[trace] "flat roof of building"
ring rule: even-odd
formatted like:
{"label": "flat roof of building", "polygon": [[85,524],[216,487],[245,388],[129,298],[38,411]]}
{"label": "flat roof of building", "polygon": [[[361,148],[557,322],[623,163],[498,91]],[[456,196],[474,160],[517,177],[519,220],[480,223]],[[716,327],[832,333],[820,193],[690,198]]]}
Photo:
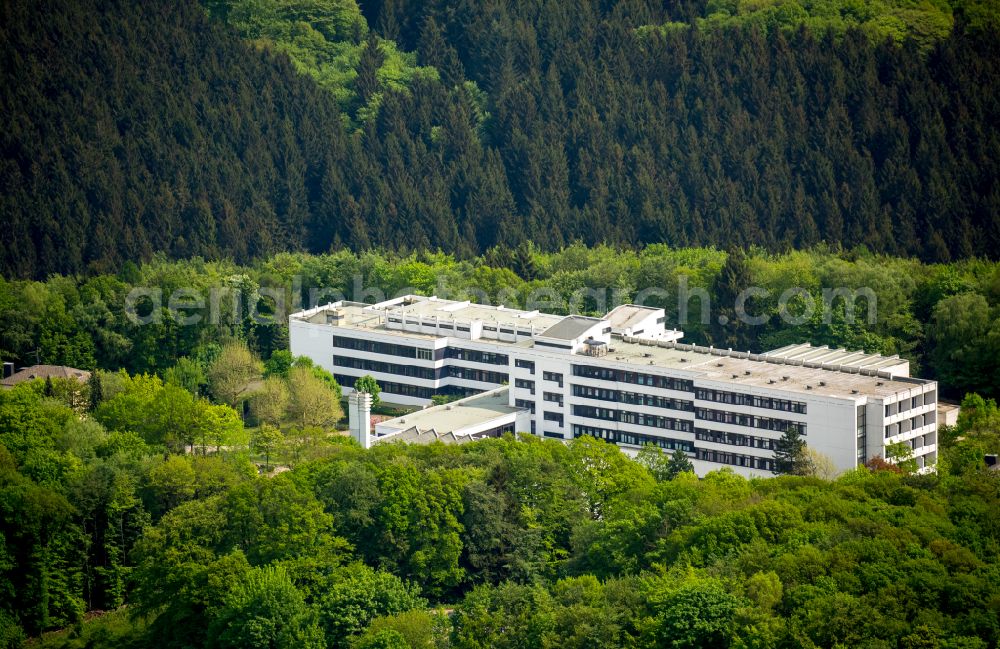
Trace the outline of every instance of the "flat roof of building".
{"label": "flat roof of building", "polygon": [[[615,339],[603,360],[635,365],[638,372],[644,366],[664,367],[690,373],[692,377],[728,383],[749,388],[760,387],[839,397],[853,397],[862,395],[886,397],[928,382],[920,379],[875,374],[873,369],[864,374],[857,368],[842,370],[808,366],[797,360],[787,361],[781,358],[705,347],[668,342],[644,342]],[[586,357],[581,357],[580,362],[586,362]]]}
{"label": "flat roof of building", "polygon": [[514,414],[523,409],[508,405],[508,386],[499,388],[446,404],[425,408],[379,424],[379,428],[393,428],[401,431],[410,429],[427,430],[433,429],[439,434],[452,433],[508,415]]}
{"label": "flat roof of building", "polygon": [[[923,379],[889,375],[886,371],[908,362],[903,358],[817,347],[807,344],[791,345],[762,354],[752,354],[666,341],[649,341],[628,337],[614,337],[605,356],[573,355],[573,362],[595,364],[617,363],[631,365],[639,372],[643,365],[669,369],[691,377],[730,383],[747,388],[757,387],[845,398],[868,396],[883,398],[931,382]],[[569,320],[566,331],[585,331],[600,319],[578,316],[560,316],[541,314],[518,318],[522,314],[536,313],[427,298],[420,299],[404,307],[389,307],[388,312],[393,313],[400,308],[418,310],[407,313],[496,314],[507,317],[510,324],[549,321],[545,331],[535,327],[536,335],[550,336],[548,329],[558,323]],[[326,312],[337,311],[341,317],[336,326],[369,330],[410,339],[436,340],[441,336],[387,328],[383,315],[388,310],[361,303],[344,302],[296,313],[292,317],[319,324],[326,323]],[[507,341],[490,338],[469,342],[497,346],[533,348],[533,340]],[[427,409],[406,417],[408,423],[413,424],[411,418]],[[451,310],[437,312],[438,308],[446,306]],[[455,413],[459,419],[467,413]]]}

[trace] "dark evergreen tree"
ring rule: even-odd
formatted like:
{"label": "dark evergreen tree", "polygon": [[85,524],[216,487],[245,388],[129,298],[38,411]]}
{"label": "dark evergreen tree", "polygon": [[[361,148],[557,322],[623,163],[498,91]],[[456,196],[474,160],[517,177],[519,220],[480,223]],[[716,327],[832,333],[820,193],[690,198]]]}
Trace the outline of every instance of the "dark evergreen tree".
{"label": "dark evergreen tree", "polygon": [[380,89],[380,84],[377,74],[384,62],[385,58],[382,47],[375,32],[370,31],[365,46],[361,53],[357,69],[356,89],[362,104],[366,104]]}
{"label": "dark evergreen tree", "polygon": [[712,316],[712,336],[714,344],[719,347],[728,347],[739,350],[747,350],[753,345],[754,337],[753,327],[747,322],[747,316],[755,315],[748,300],[746,291],[752,286],[752,278],[746,254],[739,248],[730,248],[720,274],[716,277],[713,287],[713,293],[715,301]]}
{"label": "dark evergreen tree", "polygon": [[535,263],[533,246],[529,243],[523,243],[514,250],[512,260],[512,269],[521,277],[529,281],[537,278],[537,268]]}
{"label": "dark evergreen tree", "polygon": [[90,401],[89,406],[92,411],[96,409],[104,399],[103,385],[101,376],[101,372],[95,369],[92,373],[88,381],[90,390],[89,391],[89,397]]}
{"label": "dark evergreen tree", "polygon": [[676,449],[671,455],[665,471],[665,477],[668,481],[673,479],[682,473],[694,473],[694,467],[686,452],[680,449]]}
{"label": "dark evergreen tree", "polygon": [[772,472],[776,474],[807,475],[811,465],[806,449],[806,443],[801,432],[789,429],[774,444],[774,463]]}
{"label": "dark evergreen tree", "polygon": [[464,81],[465,74],[456,50],[447,40],[439,24],[433,16],[429,16],[424,22],[420,35],[417,51],[422,64],[432,66],[438,70],[443,83],[449,87]]}
{"label": "dark evergreen tree", "polygon": [[483,257],[483,261],[489,266],[495,268],[511,268],[514,263],[514,259],[513,252],[505,246],[502,245],[498,246],[494,246],[486,250]]}

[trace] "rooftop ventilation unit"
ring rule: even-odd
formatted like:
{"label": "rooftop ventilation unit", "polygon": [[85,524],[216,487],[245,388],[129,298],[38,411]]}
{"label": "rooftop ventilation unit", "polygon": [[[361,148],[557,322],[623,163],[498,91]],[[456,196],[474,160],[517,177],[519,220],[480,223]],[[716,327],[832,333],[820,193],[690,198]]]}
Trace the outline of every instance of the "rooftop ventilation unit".
{"label": "rooftop ventilation unit", "polygon": [[807,390],[811,390],[814,388],[810,385],[807,385],[805,386]]}
{"label": "rooftop ventilation unit", "polygon": [[749,370],[747,370],[743,373],[747,376],[749,376],[751,375],[751,371]]}

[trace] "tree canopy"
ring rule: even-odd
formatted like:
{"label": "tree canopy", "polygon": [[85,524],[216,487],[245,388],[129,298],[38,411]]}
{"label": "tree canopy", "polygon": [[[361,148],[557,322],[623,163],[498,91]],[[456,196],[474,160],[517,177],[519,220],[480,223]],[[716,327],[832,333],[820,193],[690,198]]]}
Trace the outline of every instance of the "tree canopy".
{"label": "tree canopy", "polygon": [[[199,456],[107,431],[87,408],[81,415],[36,381],[0,393],[0,611],[7,647],[46,630],[75,627],[40,639],[33,647],[198,646],[387,646],[484,647],[527,646],[743,647],[911,645],[930,638],[940,646],[988,647],[1000,640],[1000,619],[995,609],[1000,533],[994,512],[1000,504],[999,475],[985,466],[985,454],[1000,451],[1000,418],[995,402],[970,394],[956,430],[942,430],[938,475],[910,475],[892,465],[858,468],[832,480],[792,475],[748,480],[722,469],[699,479],[671,457],[664,466],[649,453],[635,462],[604,441],[583,437],[568,444],[525,435],[452,446],[384,445],[365,450],[346,437],[325,438],[317,452],[276,475],[256,472],[248,460],[246,439]],[[136,388],[107,381],[112,393],[97,408]],[[84,620],[84,612],[123,606],[119,612]],[[157,388],[157,382],[138,377],[143,389]],[[154,406],[136,402],[141,414]]]}

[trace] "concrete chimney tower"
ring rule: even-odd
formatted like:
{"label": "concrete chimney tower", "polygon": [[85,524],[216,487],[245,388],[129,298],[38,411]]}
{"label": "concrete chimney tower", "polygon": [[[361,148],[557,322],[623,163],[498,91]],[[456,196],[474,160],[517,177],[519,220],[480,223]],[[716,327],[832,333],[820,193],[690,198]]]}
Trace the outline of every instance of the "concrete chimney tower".
{"label": "concrete chimney tower", "polygon": [[349,415],[349,428],[350,434],[364,449],[371,448],[371,410],[372,398],[369,394],[356,391],[348,395]]}

